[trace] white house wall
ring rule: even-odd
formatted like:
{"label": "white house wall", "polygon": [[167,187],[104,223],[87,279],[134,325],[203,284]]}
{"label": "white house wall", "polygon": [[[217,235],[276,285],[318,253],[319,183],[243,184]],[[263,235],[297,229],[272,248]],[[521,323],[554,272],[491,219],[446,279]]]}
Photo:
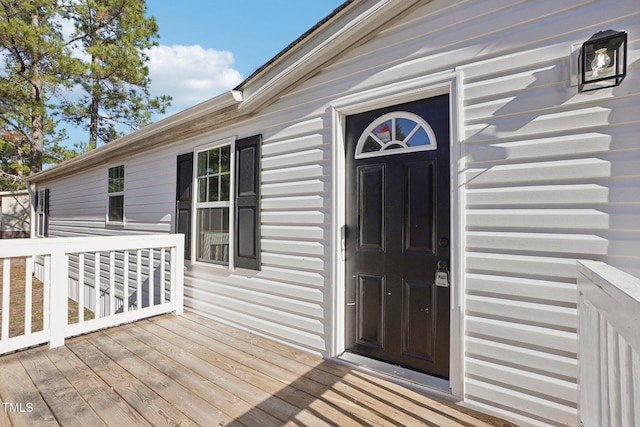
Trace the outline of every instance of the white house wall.
{"label": "white house wall", "polygon": [[[463,276],[456,285],[464,297],[464,380],[462,397],[467,403],[526,424],[577,425],[576,259],[598,259],[640,276],[640,149],[639,78],[640,10],[637,0],[605,1],[554,0],[550,1],[434,1],[425,3],[363,45],[343,54],[339,59],[293,89],[249,121],[126,159],[125,229],[105,229],[107,170],[121,161],[45,185],[51,188],[50,235],[109,234],[124,232],[171,232],[175,205],[175,157],[200,145],[232,136],[263,135],[261,222],[262,264],[261,272],[230,271],[206,266],[191,266],[185,281],[185,305],[192,310],[316,354],[331,356],[332,324],[332,221],[332,120],[329,107],[334,99],[415,78],[453,70],[462,71],[463,139],[452,143],[463,145],[457,172],[460,185],[453,195],[464,202],[462,219],[455,224],[464,239]],[[610,28],[629,32],[629,74],[620,87],[580,95],[572,81],[572,44],[580,44],[598,31]]]}
{"label": "white house wall", "polygon": [[0,238],[28,237],[30,228],[30,198],[26,191],[12,192],[8,191],[0,193]]}

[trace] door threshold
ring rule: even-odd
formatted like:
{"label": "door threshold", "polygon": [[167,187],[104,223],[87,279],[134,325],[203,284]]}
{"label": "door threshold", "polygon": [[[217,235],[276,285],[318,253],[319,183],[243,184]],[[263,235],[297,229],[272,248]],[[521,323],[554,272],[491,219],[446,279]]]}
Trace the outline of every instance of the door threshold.
{"label": "door threshold", "polygon": [[456,397],[452,395],[449,381],[405,368],[401,366],[380,361],[346,351],[336,358],[332,359],[350,367],[362,370],[381,378],[425,394],[431,395],[448,401],[455,402],[460,401]]}

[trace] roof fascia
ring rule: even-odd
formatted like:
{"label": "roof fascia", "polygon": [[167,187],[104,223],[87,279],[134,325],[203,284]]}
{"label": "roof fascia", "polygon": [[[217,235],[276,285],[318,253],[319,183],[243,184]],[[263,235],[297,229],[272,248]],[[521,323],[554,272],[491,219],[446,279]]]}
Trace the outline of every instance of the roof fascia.
{"label": "roof fascia", "polygon": [[232,120],[244,117],[238,114],[239,106],[243,100],[242,93],[236,90],[232,90],[157,122],[144,127],[119,139],[48,169],[28,177],[27,181],[32,184],[69,175],[93,166],[115,161],[153,148],[169,144],[182,139],[197,131],[215,128]]}

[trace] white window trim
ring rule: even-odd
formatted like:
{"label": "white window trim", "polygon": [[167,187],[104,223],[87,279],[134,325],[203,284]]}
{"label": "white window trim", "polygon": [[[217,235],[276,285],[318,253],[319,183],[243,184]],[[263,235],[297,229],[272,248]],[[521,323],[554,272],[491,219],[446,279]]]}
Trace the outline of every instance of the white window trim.
{"label": "white window trim", "polygon": [[[120,163],[109,166],[107,169],[107,201],[106,208],[105,221],[106,225],[114,226],[119,227],[124,226],[126,222],[126,198],[125,194],[127,187],[127,174],[128,168],[126,163]],[[124,166],[124,187],[123,191],[117,192],[109,192],[109,170],[120,166]],[[123,196],[123,206],[122,221],[115,221],[110,219],[110,198],[116,196]]]}
{"label": "white window trim", "polygon": [[[356,145],[355,154],[355,159],[360,159],[424,151],[431,151],[437,149],[437,141],[434,133],[431,127],[424,119],[417,115],[409,112],[395,111],[381,116],[372,121],[368,127],[362,133]],[[407,146],[401,141],[397,141],[393,137],[389,142],[384,143],[376,138],[372,133],[379,125],[389,120],[394,124],[397,119],[407,119],[416,123],[416,126],[411,133],[404,140],[408,140],[421,128],[426,132],[431,144],[411,147]],[[380,150],[369,152],[363,152],[364,144],[370,135],[381,146]],[[403,148],[388,150],[386,147],[395,144],[403,145]],[[395,135],[395,126],[392,126],[391,132]]]}
{"label": "white window trim", "polygon": [[[192,191],[191,240],[191,265],[202,266],[227,271],[234,271],[235,229],[235,217],[234,213],[235,205],[235,146],[236,136],[208,143],[195,147],[193,152]],[[227,265],[202,261],[197,260],[198,238],[198,209],[209,208],[214,208],[217,207],[229,207],[229,261]],[[230,178],[229,201],[221,202],[197,202],[199,192],[197,174],[197,162],[198,154],[209,150],[222,147],[228,145],[230,148]]]}

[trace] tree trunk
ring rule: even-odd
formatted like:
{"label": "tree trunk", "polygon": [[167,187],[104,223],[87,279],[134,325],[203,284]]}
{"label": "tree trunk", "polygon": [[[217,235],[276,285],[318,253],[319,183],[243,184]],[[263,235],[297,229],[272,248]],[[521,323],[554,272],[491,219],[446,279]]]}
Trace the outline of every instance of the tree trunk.
{"label": "tree trunk", "polygon": [[[40,63],[39,53],[34,51],[34,62],[32,71],[33,75],[31,80],[32,90],[32,97],[34,101],[34,110],[32,116],[30,158],[30,174],[42,171],[44,140],[44,102],[42,98],[43,78]],[[37,29],[40,25],[40,18],[36,11],[31,16],[31,26]]]}
{"label": "tree trunk", "polygon": [[[99,78],[93,78],[93,90],[91,96],[91,102],[89,114],[90,115],[89,136],[89,145],[88,150],[92,150],[97,147],[98,137],[99,114],[100,100]],[[92,63],[98,63],[98,57],[94,55],[92,58]],[[99,29],[98,31],[95,33],[99,33]]]}

